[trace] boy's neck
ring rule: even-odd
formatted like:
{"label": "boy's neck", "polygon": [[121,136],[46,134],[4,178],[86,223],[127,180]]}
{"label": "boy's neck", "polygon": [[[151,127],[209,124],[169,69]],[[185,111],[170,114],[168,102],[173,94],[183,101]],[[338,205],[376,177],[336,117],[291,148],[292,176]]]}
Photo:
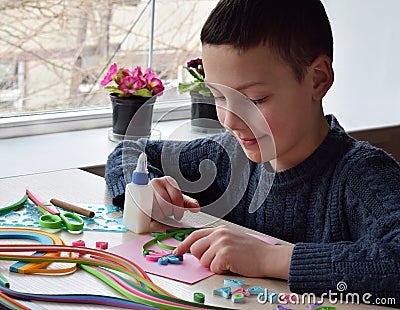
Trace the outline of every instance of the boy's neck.
{"label": "boy's neck", "polygon": [[292,168],[296,166],[308,158],[322,143],[325,139],[328,134],[330,126],[324,116],[320,120],[314,127],[313,132],[316,134],[311,134],[306,136],[298,143],[294,147],[284,154],[280,156],[275,160],[271,162],[272,166],[276,168],[276,172],[280,172]]}

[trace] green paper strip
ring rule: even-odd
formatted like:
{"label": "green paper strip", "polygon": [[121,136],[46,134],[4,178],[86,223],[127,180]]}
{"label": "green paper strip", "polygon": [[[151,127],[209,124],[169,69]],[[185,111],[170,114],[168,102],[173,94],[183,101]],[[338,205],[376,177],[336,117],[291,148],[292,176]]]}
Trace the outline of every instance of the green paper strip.
{"label": "green paper strip", "polygon": [[0,208],[0,215],[4,214],[17,209],[23,206],[23,204],[27,201],[28,197],[28,195],[24,195],[20,200],[8,206]]}

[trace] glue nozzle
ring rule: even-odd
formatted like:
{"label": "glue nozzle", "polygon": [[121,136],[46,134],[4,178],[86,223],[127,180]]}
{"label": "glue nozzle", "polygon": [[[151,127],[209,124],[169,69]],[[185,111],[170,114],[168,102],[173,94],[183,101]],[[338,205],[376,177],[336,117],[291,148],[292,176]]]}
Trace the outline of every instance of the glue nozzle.
{"label": "glue nozzle", "polygon": [[132,177],[132,183],[140,185],[144,185],[148,184],[148,178],[147,161],[147,157],[145,153],[141,153],[138,159],[137,165]]}
{"label": "glue nozzle", "polygon": [[147,157],[145,153],[141,153],[138,159],[138,162],[136,167],[135,172],[148,173],[147,166]]}

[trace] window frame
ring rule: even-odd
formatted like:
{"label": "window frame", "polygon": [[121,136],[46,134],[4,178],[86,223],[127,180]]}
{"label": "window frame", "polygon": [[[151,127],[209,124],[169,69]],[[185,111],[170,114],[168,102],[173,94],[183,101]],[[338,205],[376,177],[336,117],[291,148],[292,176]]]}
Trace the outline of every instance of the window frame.
{"label": "window frame", "polygon": [[[112,127],[112,108],[111,107],[93,108],[74,110],[57,111],[51,112],[12,116],[0,118],[0,139],[46,134],[65,132],[98,128]],[[156,104],[153,111],[153,123],[172,120],[186,119],[190,119],[190,98],[183,100],[174,100],[164,101],[158,105]]]}
{"label": "window frame", "polygon": [[15,68],[16,78],[14,87],[8,89],[4,89],[0,88],[0,103],[12,102],[15,107],[20,108],[22,107],[22,99],[19,99],[24,96],[25,76],[25,60],[17,60],[13,59],[15,60],[10,60],[9,64],[10,64]]}

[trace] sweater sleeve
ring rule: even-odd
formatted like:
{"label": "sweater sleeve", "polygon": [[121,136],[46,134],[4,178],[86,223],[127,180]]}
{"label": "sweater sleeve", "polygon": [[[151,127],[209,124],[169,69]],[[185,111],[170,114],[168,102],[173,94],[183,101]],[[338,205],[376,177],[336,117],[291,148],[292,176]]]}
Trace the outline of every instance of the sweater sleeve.
{"label": "sweater sleeve", "polygon": [[[400,167],[394,160],[381,150],[375,150],[373,154],[364,155],[362,159],[350,164],[351,168],[346,172],[346,180],[343,187],[345,200],[343,208],[348,228],[350,232],[351,240],[331,243],[296,243],[292,257],[289,276],[289,284],[291,291],[298,293],[328,294],[330,290],[335,293],[359,293],[360,302],[374,303],[380,298],[390,298],[391,304],[395,300],[396,306],[400,306]],[[366,296],[366,300],[361,299]],[[335,218],[330,219],[334,222]]]}
{"label": "sweater sleeve", "polygon": [[[113,204],[119,206],[123,206],[124,202],[124,197],[126,184],[131,181],[132,173],[136,167],[137,159],[142,151],[147,154],[149,175],[151,179],[168,175],[174,178],[180,186],[183,192],[199,200],[200,204],[208,204],[209,200],[215,199],[220,193],[221,181],[217,177],[219,164],[223,157],[219,143],[210,139],[198,139],[190,141],[171,141],[167,140],[159,141],[153,141],[145,139],[140,139],[136,141],[124,141],[119,144],[109,156],[106,164],[105,179]],[[209,175],[214,179],[206,181],[210,186],[200,191],[193,190],[191,186],[204,176],[204,171],[215,171]]]}

